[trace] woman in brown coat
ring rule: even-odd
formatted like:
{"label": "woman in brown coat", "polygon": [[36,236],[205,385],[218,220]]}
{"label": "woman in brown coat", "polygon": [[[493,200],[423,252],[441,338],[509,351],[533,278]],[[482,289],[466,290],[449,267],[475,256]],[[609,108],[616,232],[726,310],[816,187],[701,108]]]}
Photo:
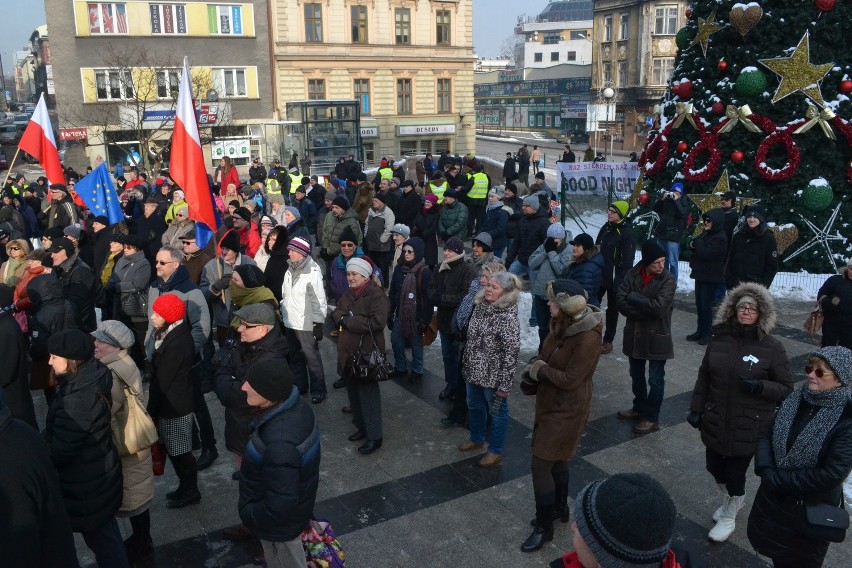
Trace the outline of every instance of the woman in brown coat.
{"label": "woman in brown coat", "polygon": [[353,257],[346,263],[346,273],[349,289],[342,297],[332,315],[332,319],[339,328],[338,345],[338,370],[345,382],[353,414],[353,422],[358,430],[347,438],[351,441],[368,440],[357,449],[362,454],[370,454],[380,448],[382,443],[381,397],[377,381],[359,377],[356,369],[349,364],[350,358],[359,349],[368,354],[375,344],[382,353],[386,353],[384,327],[388,319],[389,301],[382,288],[372,280],[373,266],[365,257]]}
{"label": "woman in brown coat", "polygon": [[759,434],[772,423],[776,407],[792,390],[793,380],[786,351],[782,343],[771,334],[776,324],[776,311],[772,297],[763,285],[755,283],[744,283],[730,291],[719,307],[711,338],[700,367],[690,406],[688,421],[694,428],[700,428],[702,441],[706,447],[706,467],[717,482],[722,502],[712,516],[716,524],[709,534],[709,540],[724,542],[735,531],[735,517],[744,504],[746,474],[757,447]]}
{"label": "woman in brown coat", "polygon": [[564,278],[548,283],[546,290],[551,317],[549,335],[545,338],[538,356],[522,373],[521,391],[529,395],[536,394],[536,404],[532,442],[532,476],[536,505],[536,515],[533,532],[520,548],[524,553],[540,549],[544,543],[553,539],[553,521],[559,517],[563,523],[569,521],[568,496],[568,461],[575,455],[589,416],[592,393],[592,378],[599,360],[603,326],[603,315],[599,308],[587,304],[588,297],[582,286],[576,281]]}

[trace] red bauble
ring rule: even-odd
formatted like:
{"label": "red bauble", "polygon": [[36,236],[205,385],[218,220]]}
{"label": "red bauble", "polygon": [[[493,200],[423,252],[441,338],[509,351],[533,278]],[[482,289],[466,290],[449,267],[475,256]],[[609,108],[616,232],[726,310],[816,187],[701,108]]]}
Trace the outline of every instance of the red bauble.
{"label": "red bauble", "polygon": [[685,153],[688,149],[688,144],[684,141],[680,141],[677,146],[677,151],[680,153]]}
{"label": "red bauble", "polygon": [[718,70],[722,71],[726,71],[728,64],[726,61],[722,60],[718,62],[717,66]]}
{"label": "red bauble", "polygon": [[684,80],[679,85],[679,89],[675,92],[681,99],[685,100],[689,100],[693,95],[694,90],[692,82],[688,80]]}
{"label": "red bauble", "polygon": [[742,162],[745,156],[743,152],[738,150],[736,150],[731,153],[731,160],[736,163],[738,163]]}
{"label": "red bauble", "polygon": [[821,12],[829,12],[833,10],[836,4],[836,0],[815,0],[814,4],[817,9]]}
{"label": "red bauble", "polygon": [[713,103],[711,107],[711,111],[715,114],[719,115],[723,114],[725,110],[725,106],[720,102],[719,103],[718,101]]}
{"label": "red bauble", "polygon": [[852,90],[852,80],[844,80],[840,82],[839,87],[839,91],[845,94],[849,94]]}
{"label": "red bauble", "polygon": [[650,198],[649,194],[642,190],[638,196],[638,203],[641,205],[647,205],[650,199]]}
{"label": "red bauble", "polygon": [[693,13],[693,9],[690,7],[685,10],[685,14],[687,18],[691,18],[691,17]]}
{"label": "red bauble", "polygon": [[675,95],[679,95],[680,91],[680,85],[681,84],[677,83],[673,85],[671,90]]}

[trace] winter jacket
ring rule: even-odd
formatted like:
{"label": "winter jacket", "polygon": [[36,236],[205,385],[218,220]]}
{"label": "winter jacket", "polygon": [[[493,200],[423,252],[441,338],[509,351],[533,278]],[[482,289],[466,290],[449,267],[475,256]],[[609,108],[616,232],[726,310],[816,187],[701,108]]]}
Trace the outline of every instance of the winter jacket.
{"label": "winter jacket", "polygon": [[507,237],[509,241],[517,238],[518,228],[520,220],[523,215],[522,210],[522,199],[516,196],[516,197],[512,199],[504,198],[503,202],[508,209],[509,215],[507,226]]}
{"label": "winter jacket", "polygon": [[[123,481],[123,499],[119,513],[132,514],[148,506],[154,498],[154,483],[150,448],[146,448],[134,454],[120,456]],[[111,413],[114,419],[125,422],[128,411],[127,396],[136,396],[144,408],[147,399],[140,371],[125,349],[105,355],[100,362],[108,367],[112,374],[111,405]]]}
{"label": "winter jacket", "polygon": [[95,274],[98,279],[102,272],[104,265],[109,257],[112,232],[109,228],[105,228],[93,234],[93,257],[94,263],[92,267]]}
{"label": "winter jacket", "polygon": [[452,325],[453,315],[467,292],[471,281],[479,277],[478,271],[465,261],[463,254],[455,259],[442,262],[428,287],[430,300],[437,309],[437,321],[439,331],[446,334],[453,333]]}
{"label": "winter jacket", "polygon": [[289,239],[300,238],[310,243],[310,235],[303,219],[299,218],[286,225]]}
{"label": "winter jacket", "polygon": [[[413,273],[413,276],[416,280],[415,289],[415,299],[417,303],[416,314],[415,318],[417,322],[430,323],[434,310],[429,298],[428,290],[433,278],[432,272],[425,264],[420,270]],[[399,311],[402,299],[400,293],[402,289],[404,280],[412,272],[404,270],[405,266],[401,263],[397,265],[393,274],[389,291],[390,309],[390,320],[399,316]]]}
{"label": "winter jacket", "polygon": [[746,227],[734,234],[732,239],[725,272],[725,280],[727,288],[731,289],[743,282],[759,282],[769,289],[779,268],[779,258],[774,233],[768,230],[764,222],[753,229]]}
{"label": "winter jacket", "polygon": [[[702,413],[701,437],[705,446],[724,456],[750,456],[756,453],[758,434],[770,425],[774,417],[776,404],[780,403],[792,390],[793,380],[787,355],[782,343],[771,334],[776,325],[777,315],[772,299],[765,287],[755,284],[745,284],[726,296],[719,308],[716,324],[699,370],[690,405],[690,411]],[[756,325],[744,326],[737,321],[736,304],[746,294],[758,301],[759,319]],[[747,393],[741,386],[741,378],[756,379],[761,382],[761,392],[757,394]],[[746,361],[752,355],[757,362]]]}
{"label": "winter jacket", "polygon": [[643,285],[642,271],[644,267],[640,263],[626,274],[617,294],[617,303],[620,313],[626,317],[623,344],[623,354],[634,359],[653,360],[665,360],[674,358],[673,344],[671,333],[671,320],[676,283],[672,274],[666,270],[652,278],[648,285]]}
{"label": "winter jacket", "polygon": [[679,199],[661,198],[657,200],[652,209],[658,214],[660,218],[654,230],[654,234],[657,238],[668,241],[679,243],[683,238],[687,226],[689,211],[690,201],[684,194]]}
{"label": "winter jacket", "polygon": [[121,464],[111,436],[110,392],[112,384],[111,372],[94,358],[79,366],[77,373],[57,376],[59,384],[56,397],[50,405],[43,434],[58,478],[73,532],[93,531],[99,529],[116,514],[121,504],[123,490]]}
{"label": "winter jacket", "polygon": [[438,263],[438,244],[437,237],[440,214],[440,207],[434,206],[426,213],[421,211],[416,218],[411,234],[422,239],[425,244],[424,257],[427,265],[435,267]]}
{"label": "winter jacket", "polygon": [[[194,228],[194,222],[189,219],[185,219],[181,220],[176,220],[169,224],[167,229],[162,233],[161,242],[163,246],[169,245],[181,250],[181,239],[190,229]],[[157,212],[151,216],[157,215]]]}
{"label": "winter jacket", "polygon": [[600,229],[595,242],[599,249],[604,261],[604,268],[602,274],[602,290],[618,289],[627,271],[633,267],[636,249],[636,240],[631,221],[626,218],[617,223],[608,222]]}
{"label": "winter jacket", "polygon": [[721,209],[716,208],[709,211],[705,214],[712,222],[711,229],[703,231],[699,236],[692,240],[691,245],[693,252],[690,262],[691,272],[691,277],[697,281],[713,283],[719,283],[724,282],[724,270],[728,249],[723,223],[724,215]]}
{"label": "winter jacket", "polygon": [[544,245],[539,246],[529,257],[528,263],[530,267],[536,271],[534,280],[530,283],[530,290],[532,294],[541,298],[546,298],[546,287],[548,282],[555,280],[563,275],[566,271],[572,257],[572,248],[567,243],[563,241],[556,250],[548,252],[544,250]]}
{"label": "winter jacket", "polygon": [[72,255],[58,267],[54,267],[53,271],[58,277],[62,286],[63,298],[69,300],[74,308],[76,323],[78,328],[87,333],[95,330],[97,326],[95,314],[95,277],[91,269],[74,255]]}
{"label": "winter jacket", "polygon": [[599,291],[602,285],[603,273],[605,262],[597,246],[593,246],[579,257],[573,257],[566,270],[565,275],[566,277],[576,281],[582,285],[588,296],[587,302],[592,305],[599,307],[600,303],[598,296]]}
{"label": "winter jacket", "polygon": [[327,307],[324,283],[321,269],[317,263],[308,257],[304,266],[299,270],[295,270],[293,266],[289,267],[284,277],[281,293],[282,297],[281,306],[282,320],[286,328],[303,331],[311,331],[316,323],[323,323],[326,317]]}
{"label": "winter jacket", "polygon": [[316,234],[317,228],[318,212],[315,204],[309,197],[305,197],[300,201],[296,199],[295,204],[299,211],[300,215],[306,229],[310,235]]}
{"label": "winter jacket", "polygon": [[549,210],[544,210],[540,207],[535,213],[529,216],[523,214],[518,223],[517,234],[512,243],[507,255],[506,262],[507,268],[514,260],[518,260],[522,265],[528,265],[530,255],[540,246],[544,243],[547,237],[547,230],[550,225]]}
{"label": "winter jacket", "polygon": [[372,185],[368,183],[363,183],[358,188],[351,207],[357,214],[360,223],[365,224],[368,214],[368,213],[372,206],[372,201],[375,194],[375,191]]}
{"label": "winter jacket", "polygon": [[27,341],[12,313],[11,308],[0,312],[0,344],[3,352],[2,365],[0,365],[0,385],[5,395],[6,405],[14,418],[21,420],[34,428],[38,428],[36,420],[32,397],[30,392],[29,375],[30,365],[29,361]]}
{"label": "winter jacket", "polygon": [[[123,314],[121,308],[121,297],[138,294],[148,294],[147,290],[151,276],[151,266],[141,250],[129,255],[125,254],[116,261],[113,271],[107,286],[108,290],[115,292],[116,304],[116,314]],[[146,316],[129,318],[135,322],[146,321]],[[149,302],[149,316],[151,305]]]}
{"label": "winter jacket", "polygon": [[360,347],[363,352],[369,352],[375,345],[382,353],[386,353],[386,345],[384,329],[388,319],[389,309],[389,302],[383,290],[372,282],[368,282],[365,289],[358,296],[351,288],[345,293],[332,313],[332,319],[337,325],[344,319],[345,324],[338,337],[338,357],[337,368],[338,374],[343,375],[349,359]]}
{"label": "winter jacket", "polygon": [[185,322],[180,322],[167,333],[158,347],[156,347],[151,360],[153,373],[150,390],[148,408],[150,414],[155,417],[170,418],[178,418],[193,413],[193,381],[198,380],[193,369],[194,347],[191,333]]}
{"label": "winter jacket", "polygon": [[824,324],[839,327],[848,325],[852,316],[852,281],[849,277],[847,267],[843,266],[841,274],[829,277],[818,290],[817,298],[823,298],[820,302],[825,318]]}
{"label": "winter jacket", "polygon": [[[132,221],[132,225],[136,234],[144,236],[147,240],[147,244],[145,248],[146,256],[150,262],[154,260],[160,248],[163,241],[163,236],[168,229],[162,216],[155,212],[149,217],[142,215]],[[178,244],[178,250],[182,250],[179,242]],[[174,221],[171,226],[175,226]],[[105,229],[104,231],[111,232]]]}
{"label": "winter jacket", "polygon": [[257,361],[268,360],[279,362],[282,366],[287,365],[287,342],[282,334],[279,326],[274,326],[269,333],[257,341],[248,343],[239,342],[235,347],[224,347],[217,355],[219,362],[214,386],[216,394],[225,409],[225,443],[228,450],[239,455],[243,455],[250,436],[250,425],[256,414],[256,410],[247,404],[246,395],[241,389],[245,379],[247,369]]}
{"label": "winter jacket", "polygon": [[48,382],[51,370],[48,364],[49,356],[47,342],[50,336],[64,329],[76,329],[76,322],[73,307],[69,301],[62,298],[62,288],[60,282],[51,274],[43,274],[33,279],[26,287],[31,304],[28,310],[30,317],[30,346],[29,351],[31,359],[30,382],[30,389],[34,390],[48,388]]}
{"label": "winter jacket", "polygon": [[[218,293],[213,290],[212,285],[224,275],[233,273],[233,267],[218,257],[209,261],[202,272],[200,288],[210,307],[210,313],[213,326],[226,327],[230,325],[230,316],[231,296],[228,287]],[[245,255],[239,255],[234,266],[245,265],[256,265],[253,259]]]}
{"label": "winter jacket", "polygon": [[322,237],[322,246],[330,257],[340,254],[340,238],[347,226],[355,233],[358,240],[355,245],[362,244],[363,236],[360,222],[357,214],[354,209],[348,208],[339,219],[335,215],[331,214],[326,217],[323,228]]}
{"label": "winter jacket", "polygon": [[739,213],[734,205],[733,207],[727,209],[721,208],[723,215],[723,222],[724,232],[727,239],[728,246],[730,246],[734,232],[739,221]]}
{"label": "winter jacket", "polygon": [[507,183],[512,180],[517,178],[516,165],[515,160],[511,157],[507,157],[504,163],[502,173],[503,177]]}
{"label": "winter jacket", "polygon": [[297,538],[307,525],[312,516],[319,480],[321,456],[319,427],[313,409],[299,394],[297,387],[293,386],[287,400],[264,410],[252,421],[250,440],[242,459],[238,510],[243,524],[259,538],[267,541],[282,542]]}
{"label": "winter jacket", "polygon": [[[185,302],[186,308],[185,320],[189,325],[194,345],[194,353],[199,354],[210,333],[211,327],[210,311],[203,293],[190,279],[186,266],[180,265],[167,282],[160,278],[154,279],[148,291],[148,319],[152,315],[154,302],[161,295],[168,293],[175,294]],[[146,339],[146,352],[150,360],[154,350],[153,343],[153,325],[149,324]]]}
{"label": "winter jacket", "polygon": [[413,229],[416,220],[421,211],[423,199],[416,190],[413,189],[407,192],[403,192],[397,207],[396,222],[403,224]]}
{"label": "winter jacket", "polygon": [[386,205],[379,210],[372,208],[369,209],[365,226],[364,243],[364,248],[368,251],[386,252],[390,250],[393,244],[390,232],[394,225],[395,221],[394,212]]}
{"label": "winter jacket", "polygon": [[253,258],[261,246],[261,240],[257,226],[252,221],[245,227],[236,231],[240,238],[240,247],[242,252],[249,257]]}
{"label": "winter jacket", "polygon": [[492,207],[490,203],[487,207],[483,224],[482,231],[487,232],[492,238],[492,248],[496,251],[505,250],[508,244],[508,231],[510,215],[513,213],[510,207],[504,205],[500,202],[497,202],[497,206]]}
{"label": "winter jacket", "polygon": [[49,206],[45,213],[47,217],[47,228],[60,227],[64,228],[79,223],[79,217],[78,212],[74,202],[70,196],[66,194],[62,199],[51,201]]}
{"label": "winter jacket", "polygon": [[3,504],[4,513],[0,518],[0,549],[3,555],[3,564],[10,567],[43,568],[75,568],[79,567],[71,527],[55,469],[46,446],[37,430],[13,418],[9,409],[0,404],[0,453],[7,462],[0,469],[0,500]]}
{"label": "winter jacket", "polygon": [[547,363],[536,372],[537,381],[533,387],[522,382],[521,389],[525,394],[535,394],[536,398],[532,445],[533,456],[546,461],[561,461],[570,459],[575,455],[589,418],[592,395],[593,376],[599,361],[603,327],[603,313],[596,307],[591,307],[585,316],[576,322],[565,316],[551,319],[549,332],[536,359]]}
{"label": "winter jacket", "polygon": [[281,296],[283,283],[286,272],[287,273],[289,261],[287,252],[286,243],[279,249],[276,241],[276,247],[268,258],[266,267],[264,273],[266,285],[272,292],[278,302],[282,300]]}
{"label": "winter jacket", "polygon": [[441,208],[438,225],[438,236],[442,241],[446,241],[455,236],[463,240],[467,237],[468,211],[467,207],[459,201],[457,201],[451,205],[444,202]]}
{"label": "winter jacket", "polygon": [[216,238],[211,238],[206,247],[191,255],[184,254],[184,261],[183,265],[187,270],[189,274],[189,280],[198,287],[200,287],[201,278],[205,265],[216,256]]}
{"label": "winter jacket", "polygon": [[[348,290],[349,286],[346,276],[346,262],[349,260],[339,253],[331,262],[331,287],[332,297],[336,304]],[[365,254],[361,247],[356,247],[354,253],[350,258],[364,257]],[[376,267],[373,273],[373,277],[376,278],[384,284],[380,269]]]}
{"label": "winter jacket", "polygon": [[517,289],[505,292],[493,303],[485,301],[485,289],[476,295],[474,309],[468,324],[465,348],[462,357],[462,373],[467,382],[476,386],[510,392],[515,376],[520,348],[520,329],[517,303],[521,292]]}

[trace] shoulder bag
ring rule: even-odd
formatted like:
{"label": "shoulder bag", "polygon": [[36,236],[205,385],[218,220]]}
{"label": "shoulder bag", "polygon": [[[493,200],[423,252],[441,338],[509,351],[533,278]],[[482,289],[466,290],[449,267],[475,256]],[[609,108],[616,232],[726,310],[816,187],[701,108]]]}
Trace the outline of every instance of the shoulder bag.
{"label": "shoulder bag", "polygon": [[814,335],[820,331],[824,322],[824,313],[821,307],[821,302],[826,296],[820,297],[815,305],[812,309],[803,325],[803,329],[813,335]]}
{"label": "shoulder bag", "polygon": [[843,501],[841,496],[841,507],[821,503],[815,504],[802,503],[801,530],[804,535],[810,538],[830,542],[839,543],[845,540],[850,521],[849,514],[843,506]]}
{"label": "shoulder bag", "polygon": [[139,400],[122,376],[111,369],[113,376],[119,379],[124,386],[123,390],[127,409],[126,418],[119,417],[119,412],[112,417],[111,427],[113,441],[120,456],[133,455],[158,443],[158,436],[156,426]]}
{"label": "shoulder bag", "polygon": [[148,312],[148,295],[146,291],[134,291],[132,292],[122,292],[120,298],[120,307],[121,311],[125,316],[133,318],[147,318]]}
{"label": "shoulder bag", "polygon": [[358,347],[349,358],[347,365],[352,376],[357,380],[363,382],[387,381],[389,377],[389,370],[385,355],[378,347],[375,341],[370,322],[368,322],[369,335],[372,341],[372,349],[365,349],[363,345],[365,334],[362,334]]}

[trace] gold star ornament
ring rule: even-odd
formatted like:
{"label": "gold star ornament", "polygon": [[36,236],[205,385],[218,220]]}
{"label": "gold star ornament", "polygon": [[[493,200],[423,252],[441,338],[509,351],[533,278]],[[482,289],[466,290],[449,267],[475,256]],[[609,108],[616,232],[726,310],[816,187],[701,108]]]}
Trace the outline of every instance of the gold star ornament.
{"label": "gold star ornament", "polygon": [[822,96],[820,88],[820,82],[833,67],[834,63],[812,64],[809,57],[809,32],[806,32],[790,57],[758,60],[759,62],[779,76],[781,80],[771,102],[774,103],[796,92],[801,92],[820,106],[824,106],[825,102]]}
{"label": "gold star ornament", "polygon": [[724,25],[715,21],[716,11],[714,10],[707,19],[698,18],[698,24],[699,28],[696,36],[689,45],[690,48],[698,44],[701,45],[704,56],[706,56],[710,36],[724,27]]}

